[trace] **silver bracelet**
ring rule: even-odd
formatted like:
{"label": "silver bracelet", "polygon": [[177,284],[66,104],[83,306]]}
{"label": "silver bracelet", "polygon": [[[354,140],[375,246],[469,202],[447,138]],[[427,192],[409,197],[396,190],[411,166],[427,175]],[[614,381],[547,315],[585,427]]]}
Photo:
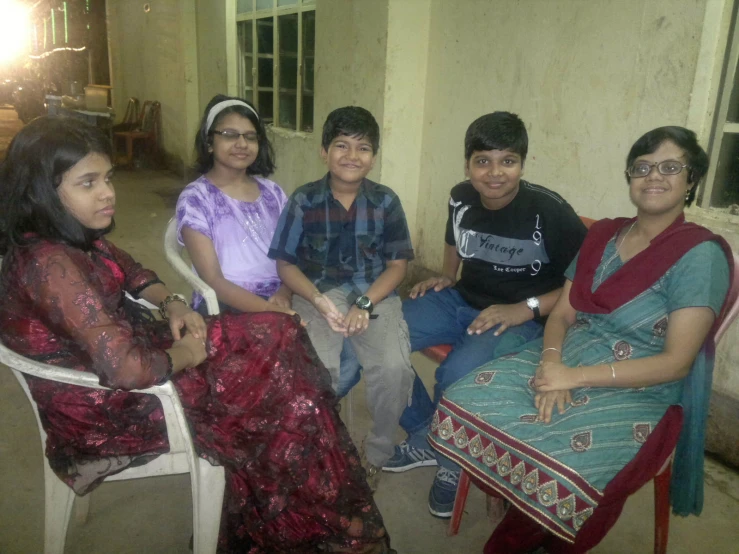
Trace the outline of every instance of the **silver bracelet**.
{"label": "silver bracelet", "polygon": [[542,358],[544,353],[548,351],[555,351],[559,353],[561,356],[561,351],[558,349],[554,347],[550,347],[543,349],[540,356],[540,360]]}
{"label": "silver bracelet", "polygon": [[612,380],[615,380],[616,376],[615,368],[614,367],[613,363],[610,363],[608,364],[611,370],[612,374]]}

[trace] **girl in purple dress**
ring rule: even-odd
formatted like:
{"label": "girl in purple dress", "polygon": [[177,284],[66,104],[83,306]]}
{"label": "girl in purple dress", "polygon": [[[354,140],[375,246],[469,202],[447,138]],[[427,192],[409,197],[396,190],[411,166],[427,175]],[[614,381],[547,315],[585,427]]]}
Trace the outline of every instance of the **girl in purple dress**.
{"label": "girl in purple dress", "polygon": [[[273,150],[256,110],[244,100],[218,95],[207,105],[195,143],[198,156],[196,168],[202,175],[184,189],[177,204],[178,239],[187,248],[196,271],[203,280],[213,288],[223,308],[243,312],[275,311],[294,314],[291,308],[291,291],[281,284],[274,262],[267,255],[277,221],[287,198],[281,188],[267,177],[274,171]],[[197,309],[202,303],[202,296],[195,294],[192,305]]]}

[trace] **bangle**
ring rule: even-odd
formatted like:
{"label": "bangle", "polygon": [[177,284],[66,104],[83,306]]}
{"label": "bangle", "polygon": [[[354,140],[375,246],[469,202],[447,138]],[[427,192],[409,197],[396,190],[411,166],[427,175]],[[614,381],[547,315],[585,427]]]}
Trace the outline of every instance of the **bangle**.
{"label": "bangle", "polygon": [[613,363],[609,363],[608,366],[610,367],[612,374],[612,380],[615,380],[616,376],[615,368],[614,367]]}
{"label": "bangle", "polygon": [[160,304],[159,311],[161,315],[164,320],[169,320],[167,313],[167,309],[169,305],[173,302],[177,301],[183,303],[187,308],[189,305],[185,298],[181,295],[177,294],[171,294],[164,299]]}
{"label": "bangle", "polygon": [[542,350],[540,357],[540,360],[542,356],[543,358],[543,354],[548,351],[555,351],[559,353],[561,356],[561,351],[558,349],[554,347],[549,347]]}

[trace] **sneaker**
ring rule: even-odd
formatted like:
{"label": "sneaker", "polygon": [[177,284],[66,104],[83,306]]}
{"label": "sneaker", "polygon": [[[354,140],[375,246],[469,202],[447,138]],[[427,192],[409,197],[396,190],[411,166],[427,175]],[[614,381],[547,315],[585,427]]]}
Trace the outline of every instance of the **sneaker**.
{"label": "sneaker", "polygon": [[446,519],[451,518],[453,511],[460,474],[460,472],[452,471],[444,467],[440,467],[437,473],[429,494],[429,499],[428,506],[430,512],[433,516]]}
{"label": "sneaker", "polygon": [[427,466],[437,466],[438,464],[435,454],[431,449],[419,449],[411,446],[405,441],[395,447],[394,455],[383,465],[383,471],[392,472],[404,472],[415,468]]}

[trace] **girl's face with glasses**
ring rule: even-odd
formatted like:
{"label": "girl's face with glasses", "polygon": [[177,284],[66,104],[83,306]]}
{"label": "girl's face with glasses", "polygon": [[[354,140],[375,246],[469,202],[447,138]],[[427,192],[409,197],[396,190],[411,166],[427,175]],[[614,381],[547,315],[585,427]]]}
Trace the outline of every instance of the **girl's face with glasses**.
{"label": "girl's face with glasses", "polygon": [[[686,165],[686,159],[684,150],[670,141],[664,141],[655,152],[637,157],[628,171],[630,178],[630,199],[641,212],[652,215],[674,212],[675,216],[683,210],[687,193],[693,185],[688,183],[688,177],[691,171]],[[649,172],[645,169],[649,164]]]}
{"label": "girl's face with glasses", "polygon": [[214,161],[214,168],[244,171],[255,161],[259,151],[258,135],[254,126],[249,119],[237,113],[232,112],[225,115],[217,120],[213,126],[212,135],[212,142],[208,150],[213,153]]}

